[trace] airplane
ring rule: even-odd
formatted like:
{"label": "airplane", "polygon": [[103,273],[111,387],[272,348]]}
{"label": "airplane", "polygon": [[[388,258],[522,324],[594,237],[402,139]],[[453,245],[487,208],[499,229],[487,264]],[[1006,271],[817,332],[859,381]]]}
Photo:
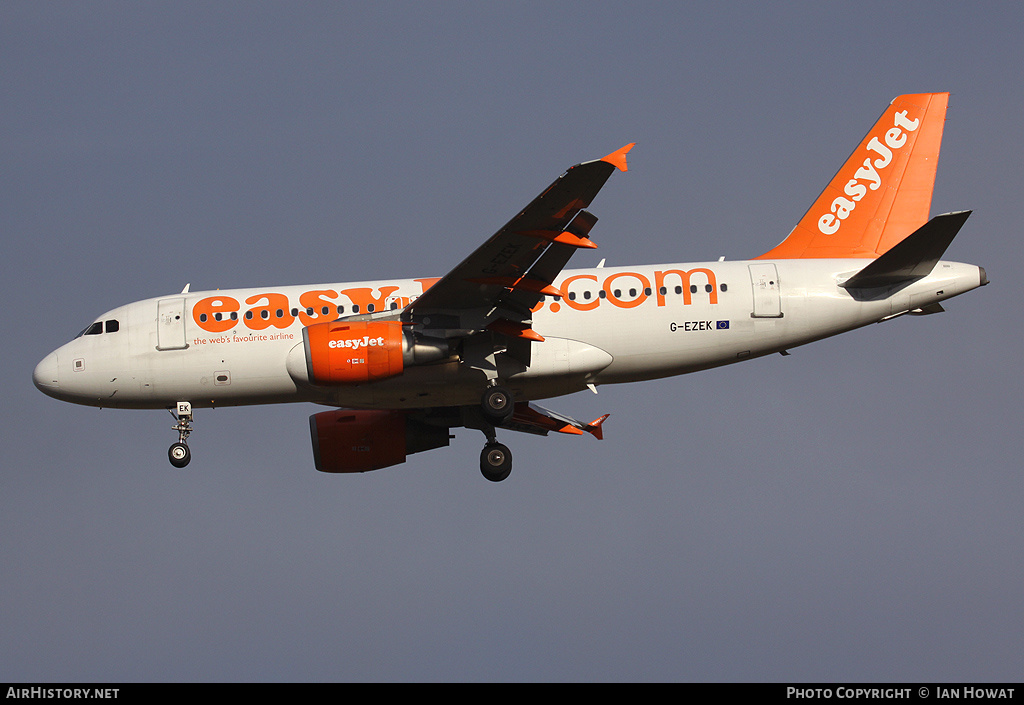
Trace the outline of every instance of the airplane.
{"label": "airplane", "polygon": [[497,438],[498,430],[602,436],[606,415],[587,423],[544,408],[534,402],[598,387],[690,373],[776,353],[877,322],[944,311],[940,302],[989,283],[984,268],[940,259],[971,211],[929,215],[949,93],[902,94],[893,100],[789,235],[778,245],[751,260],[647,265],[564,270],[576,250],[596,248],[590,236],[597,219],[587,208],[616,168],[625,173],[631,143],[603,158],[574,165],[444,277],[191,292],[187,284],[181,292],[128,304],[102,314],[71,341],[42,358],[32,376],[41,392],[61,400],[96,407],[171,410],[179,438],[167,451],[172,466],[185,467],[192,458],[187,442],[197,408],[288,402],[312,402],[331,408],[309,416],[315,468],[328,473],[365,472],[404,463],[409,455],[449,445],[453,427],[480,430],[486,439],[479,463],[484,478],[498,483],[510,476],[513,454]]}

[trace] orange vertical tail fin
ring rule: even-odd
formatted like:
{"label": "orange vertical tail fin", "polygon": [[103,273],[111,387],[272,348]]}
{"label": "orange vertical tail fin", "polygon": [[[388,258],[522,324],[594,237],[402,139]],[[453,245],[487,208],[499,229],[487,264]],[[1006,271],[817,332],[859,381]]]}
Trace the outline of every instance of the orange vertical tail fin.
{"label": "orange vertical tail fin", "polygon": [[833,258],[873,258],[883,253],[927,222],[948,101],[948,93],[899,95],[890,105],[787,238],[780,244],[756,259]]}

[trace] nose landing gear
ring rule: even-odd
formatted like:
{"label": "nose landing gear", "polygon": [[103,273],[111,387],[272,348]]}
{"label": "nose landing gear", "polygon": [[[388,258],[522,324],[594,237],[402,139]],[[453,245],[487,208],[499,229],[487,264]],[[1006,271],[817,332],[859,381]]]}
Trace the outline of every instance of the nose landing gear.
{"label": "nose landing gear", "polygon": [[177,423],[171,429],[179,432],[179,441],[169,446],[168,455],[170,463],[177,468],[183,468],[189,464],[191,458],[191,454],[187,444],[187,439],[191,432],[192,411],[190,402],[178,402],[176,411],[172,410],[171,414],[175,416]]}
{"label": "nose landing gear", "polygon": [[189,464],[191,458],[190,450],[185,443],[178,442],[171,445],[168,451],[169,460],[172,465],[178,468],[182,468]]}

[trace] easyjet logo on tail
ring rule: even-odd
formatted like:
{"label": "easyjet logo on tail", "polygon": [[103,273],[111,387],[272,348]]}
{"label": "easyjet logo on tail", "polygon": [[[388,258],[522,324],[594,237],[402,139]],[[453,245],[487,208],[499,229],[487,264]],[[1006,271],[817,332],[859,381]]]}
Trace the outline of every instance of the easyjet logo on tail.
{"label": "easyjet logo on tail", "polygon": [[880,171],[885,169],[893,162],[894,151],[902,149],[909,139],[907,133],[915,132],[920,125],[920,119],[909,119],[907,109],[894,114],[892,127],[887,130],[881,140],[876,134],[867,143],[864,148],[870,153],[843,188],[843,195],[835,198],[830,205],[829,212],[822,215],[817,221],[818,229],[822,234],[833,235],[838,232],[842,224],[855,210],[858,204],[867,194],[869,190],[876,191],[881,186],[882,178]]}

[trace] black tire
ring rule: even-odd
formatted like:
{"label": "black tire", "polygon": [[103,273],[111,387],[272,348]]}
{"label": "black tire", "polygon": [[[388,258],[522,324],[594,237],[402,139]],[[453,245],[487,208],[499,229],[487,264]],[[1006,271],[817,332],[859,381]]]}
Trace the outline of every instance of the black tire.
{"label": "black tire", "polygon": [[481,400],[481,407],[486,420],[495,425],[500,425],[509,419],[514,414],[514,397],[509,389],[499,386],[495,386],[487,389],[484,393]]}
{"label": "black tire", "polygon": [[508,447],[500,443],[488,443],[481,452],[480,464],[481,472],[486,479],[492,482],[500,482],[508,478],[512,469],[512,454]]}
{"label": "black tire", "polygon": [[168,457],[171,464],[177,468],[183,468],[189,464],[191,457],[190,450],[186,444],[178,442],[171,445],[168,451]]}

